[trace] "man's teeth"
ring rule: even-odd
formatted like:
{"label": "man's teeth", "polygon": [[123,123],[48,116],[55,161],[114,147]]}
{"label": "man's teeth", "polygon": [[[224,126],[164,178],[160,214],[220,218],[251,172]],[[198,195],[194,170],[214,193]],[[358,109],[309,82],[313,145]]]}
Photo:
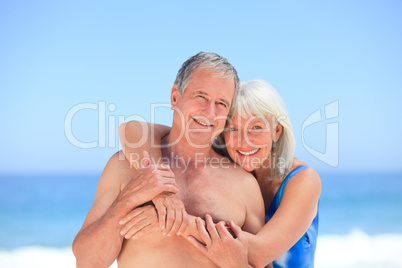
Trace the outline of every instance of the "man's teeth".
{"label": "man's teeth", "polygon": [[248,155],[255,154],[259,149],[258,147],[257,149],[250,151],[242,151],[238,150],[239,153],[243,155]]}
{"label": "man's teeth", "polygon": [[202,125],[207,126],[212,126],[212,125],[204,123],[194,118],[192,119]]}

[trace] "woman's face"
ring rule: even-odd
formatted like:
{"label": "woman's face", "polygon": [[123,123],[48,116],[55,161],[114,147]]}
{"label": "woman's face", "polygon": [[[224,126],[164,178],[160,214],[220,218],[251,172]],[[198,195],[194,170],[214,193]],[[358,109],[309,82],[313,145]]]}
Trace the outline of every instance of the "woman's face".
{"label": "woman's face", "polygon": [[256,116],[252,116],[247,118],[243,118],[239,116],[234,116],[227,122],[226,129],[224,133],[224,137],[229,155],[236,163],[242,166],[245,170],[250,172],[263,166],[269,165],[270,161],[269,159],[272,148],[272,142],[278,140],[282,129],[280,125],[279,129],[272,129],[272,125],[271,120],[264,117]]}

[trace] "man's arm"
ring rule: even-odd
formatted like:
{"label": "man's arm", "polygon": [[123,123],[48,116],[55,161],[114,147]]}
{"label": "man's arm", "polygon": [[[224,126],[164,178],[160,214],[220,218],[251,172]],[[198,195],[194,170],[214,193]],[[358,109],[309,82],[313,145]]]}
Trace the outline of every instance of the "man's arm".
{"label": "man's arm", "polygon": [[[121,234],[123,236],[127,239],[137,239],[145,235],[154,231],[153,225],[158,222],[158,214],[154,213],[155,209],[153,206],[147,206],[146,208],[144,207],[137,208],[133,210],[122,219],[119,223],[122,225]],[[192,215],[188,215],[188,224],[184,230],[179,234],[185,238],[191,236],[198,240],[200,243],[204,243],[201,237],[197,228],[197,221],[206,222],[201,219]]]}
{"label": "man's arm", "polygon": [[118,222],[126,215],[134,208],[150,200],[160,193],[166,191],[178,192],[173,178],[169,178],[166,174],[161,171],[153,172],[151,166],[137,171],[131,168],[127,160],[119,160],[119,152],[111,157],[100,178],[93,204],[87,216],[81,229],[74,240],[73,245],[73,252],[77,260],[77,267],[109,267],[119,255],[124,237],[120,235],[121,226]]}

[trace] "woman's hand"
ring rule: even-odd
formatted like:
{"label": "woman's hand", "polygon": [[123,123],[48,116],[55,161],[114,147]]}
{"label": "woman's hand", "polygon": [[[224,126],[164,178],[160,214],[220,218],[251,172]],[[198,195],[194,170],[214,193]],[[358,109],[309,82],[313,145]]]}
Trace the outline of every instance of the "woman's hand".
{"label": "woman's hand", "polygon": [[205,219],[206,225],[206,229],[203,222],[200,218],[197,218],[197,227],[200,235],[205,244],[205,245],[196,240],[194,237],[189,236],[188,239],[196,248],[214,262],[218,267],[240,267],[238,268],[250,267],[248,263],[248,243],[247,239],[242,232],[241,228],[236,225],[231,221],[227,224],[222,221],[216,224],[214,224],[210,215],[206,215]]}
{"label": "woman's hand", "polygon": [[148,202],[155,198],[158,195],[165,192],[177,193],[178,189],[172,172],[156,169],[152,165],[142,168],[138,169],[133,175],[130,181],[124,188],[120,193],[115,202],[121,202],[131,207],[131,209]]}
{"label": "woman's hand", "polygon": [[120,220],[119,224],[123,226],[121,230],[120,235],[124,236],[127,239],[136,239],[141,237],[147,234],[155,231],[159,229],[158,226],[158,218],[155,207],[152,205],[145,205],[147,206],[139,207],[133,210],[121,220]]}

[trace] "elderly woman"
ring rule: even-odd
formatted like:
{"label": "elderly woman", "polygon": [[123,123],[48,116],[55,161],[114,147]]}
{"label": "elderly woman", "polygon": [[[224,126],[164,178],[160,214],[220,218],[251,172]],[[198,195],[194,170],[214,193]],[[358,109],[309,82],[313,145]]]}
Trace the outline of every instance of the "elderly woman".
{"label": "elderly woman", "polygon": [[[197,218],[197,226],[202,243],[192,237],[189,238],[190,242],[219,266],[223,266],[227,263],[245,263],[239,256],[245,256],[244,252],[247,247],[238,247],[239,242],[248,245],[248,262],[255,267],[263,267],[271,263],[275,267],[313,267],[318,227],[318,203],[321,190],[321,183],[318,174],[304,163],[294,158],[295,142],[290,121],[283,102],[276,90],[263,80],[241,81],[239,93],[232,105],[232,109],[227,122],[226,130],[222,133],[220,141],[217,145],[223,154],[254,175],[259,184],[265,204],[265,225],[256,235],[244,233],[248,240],[239,239],[238,235],[230,236],[230,228],[236,234],[238,229],[233,223],[227,224],[227,229],[223,228],[223,223],[214,224],[209,214],[205,218],[206,225],[201,219]],[[135,140],[139,129],[138,123],[130,122],[123,127],[125,136]],[[166,135],[167,128],[158,126],[153,134],[157,138]],[[132,149],[124,147],[126,156],[135,151],[140,153],[144,148]]]}

